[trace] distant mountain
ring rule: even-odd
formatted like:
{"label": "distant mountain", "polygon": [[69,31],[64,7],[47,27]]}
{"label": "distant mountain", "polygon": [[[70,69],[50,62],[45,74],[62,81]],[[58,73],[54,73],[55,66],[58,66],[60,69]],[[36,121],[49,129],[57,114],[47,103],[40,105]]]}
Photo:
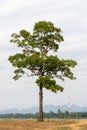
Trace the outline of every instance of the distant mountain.
{"label": "distant mountain", "polygon": [[[18,113],[23,113],[21,114],[29,113],[34,113],[38,112],[38,107],[30,107],[32,108],[22,109],[15,109],[17,108],[11,109],[2,110],[1,109],[0,114],[6,114],[15,113],[13,114]],[[45,113],[46,112],[50,112],[51,111],[56,113],[58,110],[59,109],[64,112],[65,111],[69,110],[68,109],[68,106],[66,105],[60,105],[56,106],[52,105],[45,105],[43,109]],[[87,107],[80,107],[75,105],[71,105],[71,111],[74,112],[87,112]]]}
{"label": "distant mountain", "polygon": [[8,109],[2,110],[1,109],[0,114],[6,114],[15,113],[13,114],[18,113],[23,113],[21,114],[30,113],[34,113],[38,112],[38,107],[30,107],[32,108],[22,109],[16,109],[18,108]]}

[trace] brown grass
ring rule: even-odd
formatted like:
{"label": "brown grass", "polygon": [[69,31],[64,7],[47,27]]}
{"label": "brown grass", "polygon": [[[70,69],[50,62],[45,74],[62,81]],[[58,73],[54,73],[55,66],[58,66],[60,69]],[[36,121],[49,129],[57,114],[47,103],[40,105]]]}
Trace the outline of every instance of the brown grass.
{"label": "brown grass", "polygon": [[39,122],[35,120],[0,120],[0,130],[87,130],[87,120],[54,120],[50,119],[52,120],[46,120],[43,122]]}

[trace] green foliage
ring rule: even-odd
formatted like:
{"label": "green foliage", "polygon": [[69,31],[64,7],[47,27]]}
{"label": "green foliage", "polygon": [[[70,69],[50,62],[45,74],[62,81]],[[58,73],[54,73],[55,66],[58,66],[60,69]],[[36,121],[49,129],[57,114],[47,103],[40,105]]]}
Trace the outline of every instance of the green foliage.
{"label": "green foliage", "polygon": [[49,90],[51,90],[51,91],[56,93],[56,92],[60,90],[61,91],[63,91],[63,88],[61,86],[57,85],[55,80],[51,80],[49,76],[44,76],[46,77],[40,76],[39,79],[38,78],[36,82],[38,85],[39,87],[42,82],[43,87]]}
{"label": "green foliage", "polygon": [[57,55],[49,55],[49,53],[50,51],[57,52],[60,42],[64,41],[63,37],[61,34],[61,29],[56,27],[55,27],[53,23],[48,21],[41,21],[37,23],[36,23],[33,29],[33,33],[32,34],[24,29],[19,31],[19,34],[17,34],[13,33],[11,36],[12,38],[10,42],[17,44],[17,46],[21,48],[22,52],[16,54],[12,56],[9,56],[9,60],[12,65],[13,66],[15,67],[14,74],[15,74],[13,78],[15,80],[17,80],[25,74],[28,76],[37,76],[37,78],[36,82],[39,87],[42,82],[42,87],[43,87],[56,93],[58,91],[63,91],[63,87],[62,87],[56,83],[56,79],[59,79],[64,81],[65,78],[74,79],[76,79],[71,71],[71,68],[75,67],[77,64],[73,59],[69,60],[59,59]]}
{"label": "green foliage", "polygon": [[[73,112],[66,116],[66,111],[64,112],[61,111],[57,113],[51,111],[47,113],[44,112],[44,114],[43,112],[44,118],[48,119],[46,118],[51,119],[87,119],[87,112]],[[10,114],[0,114],[0,118],[2,119],[3,118],[8,118],[6,119],[10,118],[13,119],[11,118],[21,119],[25,119],[32,118],[36,119],[38,117],[38,113],[28,113],[24,114],[20,113],[14,113],[16,114],[12,113],[8,113]]]}

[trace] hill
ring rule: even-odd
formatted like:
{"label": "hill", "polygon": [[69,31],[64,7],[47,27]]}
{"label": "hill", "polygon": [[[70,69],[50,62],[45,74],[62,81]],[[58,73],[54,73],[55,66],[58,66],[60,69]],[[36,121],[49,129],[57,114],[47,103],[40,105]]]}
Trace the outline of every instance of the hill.
{"label": "hill", "polygon": [[[36,107],[33,107],[25,109],[17,109],[17,108],[2,110],[1,109],[0,114],[4,114],[15,113],[13,114],[18,113],[23,113],[21,114],[30,113],[34,113],[38,112],[38,107],[34,106]],[[67,105],[60,105],[56,106],[52,105],[45,105],[43,109],[45,113],[46,112],[50,112],[51,111],[56,113],[58,110],[59,109],[64,112],[68,110],[68,109]],[[87,107],[83,107],[82,105],[82,107],[75,105],[71,105],[71,111],[74,112],[87,112]]]}

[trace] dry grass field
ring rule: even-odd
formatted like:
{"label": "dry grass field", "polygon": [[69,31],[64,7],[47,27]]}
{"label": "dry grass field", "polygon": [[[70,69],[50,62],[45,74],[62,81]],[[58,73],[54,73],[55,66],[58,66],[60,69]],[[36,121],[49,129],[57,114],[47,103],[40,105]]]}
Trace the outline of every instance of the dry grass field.
{"label": "dry grass field", "polygon": [[39,122],[35,120],[0,120],[0,130],[87,130],[87,120],[46,120],[43,122]]}

